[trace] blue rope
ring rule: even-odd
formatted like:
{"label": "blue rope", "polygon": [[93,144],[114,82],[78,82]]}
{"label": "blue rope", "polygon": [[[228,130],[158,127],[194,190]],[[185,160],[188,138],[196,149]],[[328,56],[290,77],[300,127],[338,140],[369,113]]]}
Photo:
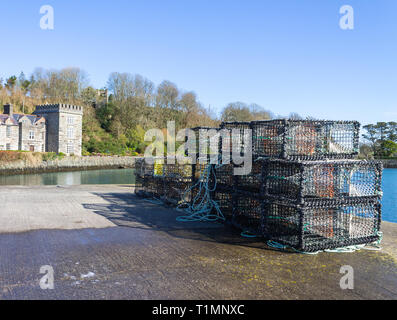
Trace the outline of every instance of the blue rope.
{"label": "blue rope", "polygon": [[[211,198],[211,192],[215,192],[217,183],[214,165],[208,164],[203,171],[200,177],[196,183],[185,191],[180,204],[177,206],[177,210],[181,212],[187,213],[187,215],[177,217],[176,220],[180,222],[205,221],[213,222],[226,220],[222,213],[218,203]],[[196,188],[200,189],[199,191],[193,200],[191,204],[187,203],[185,200],[187,194]],[[214,186],[211,188],[209,184],[211,175],[214,175]],[[211,213],[215,211],[215,213]]]}

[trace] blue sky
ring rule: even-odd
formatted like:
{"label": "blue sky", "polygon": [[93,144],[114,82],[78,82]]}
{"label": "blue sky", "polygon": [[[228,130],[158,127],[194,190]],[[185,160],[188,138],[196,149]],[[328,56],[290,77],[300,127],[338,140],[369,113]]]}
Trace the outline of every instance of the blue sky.
{"label": "blue sky", "polygon": [[[379,121],[397,121],[397,1],[393,0],[276,0],[271,1],[261,0],[172,0],[146,1],[117,0],[111,1],[17,0],[0,2],[0,23],[3,39],[0,51],[0,78],[23,72],[28,75],[37,67],[50,68],[79,67],[88,72],[92,86],[105,87],[108,76],[112,71],[138,73],[158,84],[166,78],[185,90],[194,90],[203,104],[219,112],[228,102],[239,101],[259,104],[277,114],[287,115],[291,112],[318,118],[359,120],[364,124]],[[47,4],[52,5],[55,11],[55,31],[44,31],[39,28],[40,7]],[[339,8],[344,4],[352,5],[355,15],[355,30],[341,30],[339,26]]]}

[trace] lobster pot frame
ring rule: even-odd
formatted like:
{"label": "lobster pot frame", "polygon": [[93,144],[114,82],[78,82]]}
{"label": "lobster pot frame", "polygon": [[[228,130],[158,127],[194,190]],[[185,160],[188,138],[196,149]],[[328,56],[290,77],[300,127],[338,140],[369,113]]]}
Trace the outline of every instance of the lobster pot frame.
{"label": "lobster pot frame", "polygon": [[270,198],[292,201],[296,203],[303,203],[311,199],[337,199],[342,200],[358,198],[381,198],[382,178],[383,167],[381,162],[375,161],[345,160],[323,161],[294,161],[272,160],[266,162],[263,174],[264,188],[264,196]]}
{"label": "lobster pot frame", "polygon": [[217,189],[213,194],[213,199],[218,205],[226,221],[232,221],[233,213],[233,193],[231,190],[223,189]]}
{"label": "lobster pot frame", "polygon": [[353,158],[358,155],[359,147],[359,133],[360,123],[352,121],[329,121],[307,120],[270,120],[268,121],[257,121],[251,122],[251,126],[253,135],[253,155],[256,157],[277,158],[293,160],[343,159],[348,159]]}
{"label": "lobster pot frame", "polygon": [[271,201],[265,202],[263,208],[262,225],[264,237],[304,252],[314,252],[327,249],[334,249],[354,245],[367,244],[372,243],[380,239],[379,233],[381,221],[381,204],[377,201],[349,201],[343,202],[324,200],[318,200],[303,206],[292,205],[285,202],[279,202]]}
{"label": "lobster pot frame", "polygon": [[[252,146],[250,143],[246,148],[247,141],[245,139],[245,134],[247,130],[251,130],[250,122],[223,122],[220,126],[221,130],[220,139],[220,152],[225,152],[230,155],[233,151],[233,145],[237,150],[237,146],[239,146],[238,152],[242,155],[246,152],[247,147],[251,152]],[[227,135],[221,134],[227,129]],[[247,133],[252,137],[252,132]]]}
{"label": "lobster pot frame", "polygon": [[262,215],[262,201],[258,194],[251,193],[247,192],[238,192],[234,194],[232,223],[234,226],[240,229],[245,232],[249,232],[253,234],[258,236],[262,236],[262,229],[261,225]]}

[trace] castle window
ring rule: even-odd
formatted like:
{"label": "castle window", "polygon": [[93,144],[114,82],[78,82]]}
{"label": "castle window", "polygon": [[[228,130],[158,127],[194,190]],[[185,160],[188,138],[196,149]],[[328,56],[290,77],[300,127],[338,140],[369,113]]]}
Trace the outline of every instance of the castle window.
{"label": "castle window", "polygon": [[67,130],[67,136],[69,139],[73,139],[74,138],[74,134],[73,127],[69,127]]}
{"label": "castle window", "polygon": [[6,137],[9,138],[11,137],[11,126],[7,126],[6,129]]}
{"label": "castle window", "polygon": [[71,154],[74,153],[74,147],[72,143],[69,143],[67,146],[67,154]]}
{"label": "castle window", "polygon": [[35,138],[35,136],[34,131],[29,131],[29,138],[30,140],[34,140]]}
{"label": "castle window", "polygon": [[67,124],[69,125],[73,125],[74,123],[74,118],[72,117],[68,117],[67,120]]}
{"label": "castle window", "polygon": [[6,150],[11,150],[11,146],[10,143],[7,143],[6,146]]}

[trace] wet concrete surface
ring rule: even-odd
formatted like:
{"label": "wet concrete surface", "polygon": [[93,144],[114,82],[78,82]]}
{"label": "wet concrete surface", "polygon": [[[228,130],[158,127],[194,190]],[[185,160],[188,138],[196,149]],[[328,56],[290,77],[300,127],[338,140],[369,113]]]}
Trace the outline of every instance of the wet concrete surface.
{"label": "wet concrete surface", "polygon": [[[349,254],[323,253],[314,256],[274,251],[268,248],[261,242],[254,239],[241,238],[238,231],[228,226],[206,223],[181,223],[176,221],[177,211],[141,200],[131,194],[131,188],[127,186],[79,186],[72,189],[92,193],[92,198],[85,196],[79,197],[76,191],[73,200],[90,213],[104,217],[118,227],[68,230],[37,230],[21,233],[0,234],[0,299],[397,299],[397,257],[396,253],[397,225],[384,223],[385,240],[383,252],[361,251]],[[40,290],[39,280],[42,276],[39,268],[44,265],[51,265],[55,272],[55,288],[51,290]],[[346,265],[352,266],[354,270],[354,290],[342,290],[339,283],[342,276],[340,268]]]}

